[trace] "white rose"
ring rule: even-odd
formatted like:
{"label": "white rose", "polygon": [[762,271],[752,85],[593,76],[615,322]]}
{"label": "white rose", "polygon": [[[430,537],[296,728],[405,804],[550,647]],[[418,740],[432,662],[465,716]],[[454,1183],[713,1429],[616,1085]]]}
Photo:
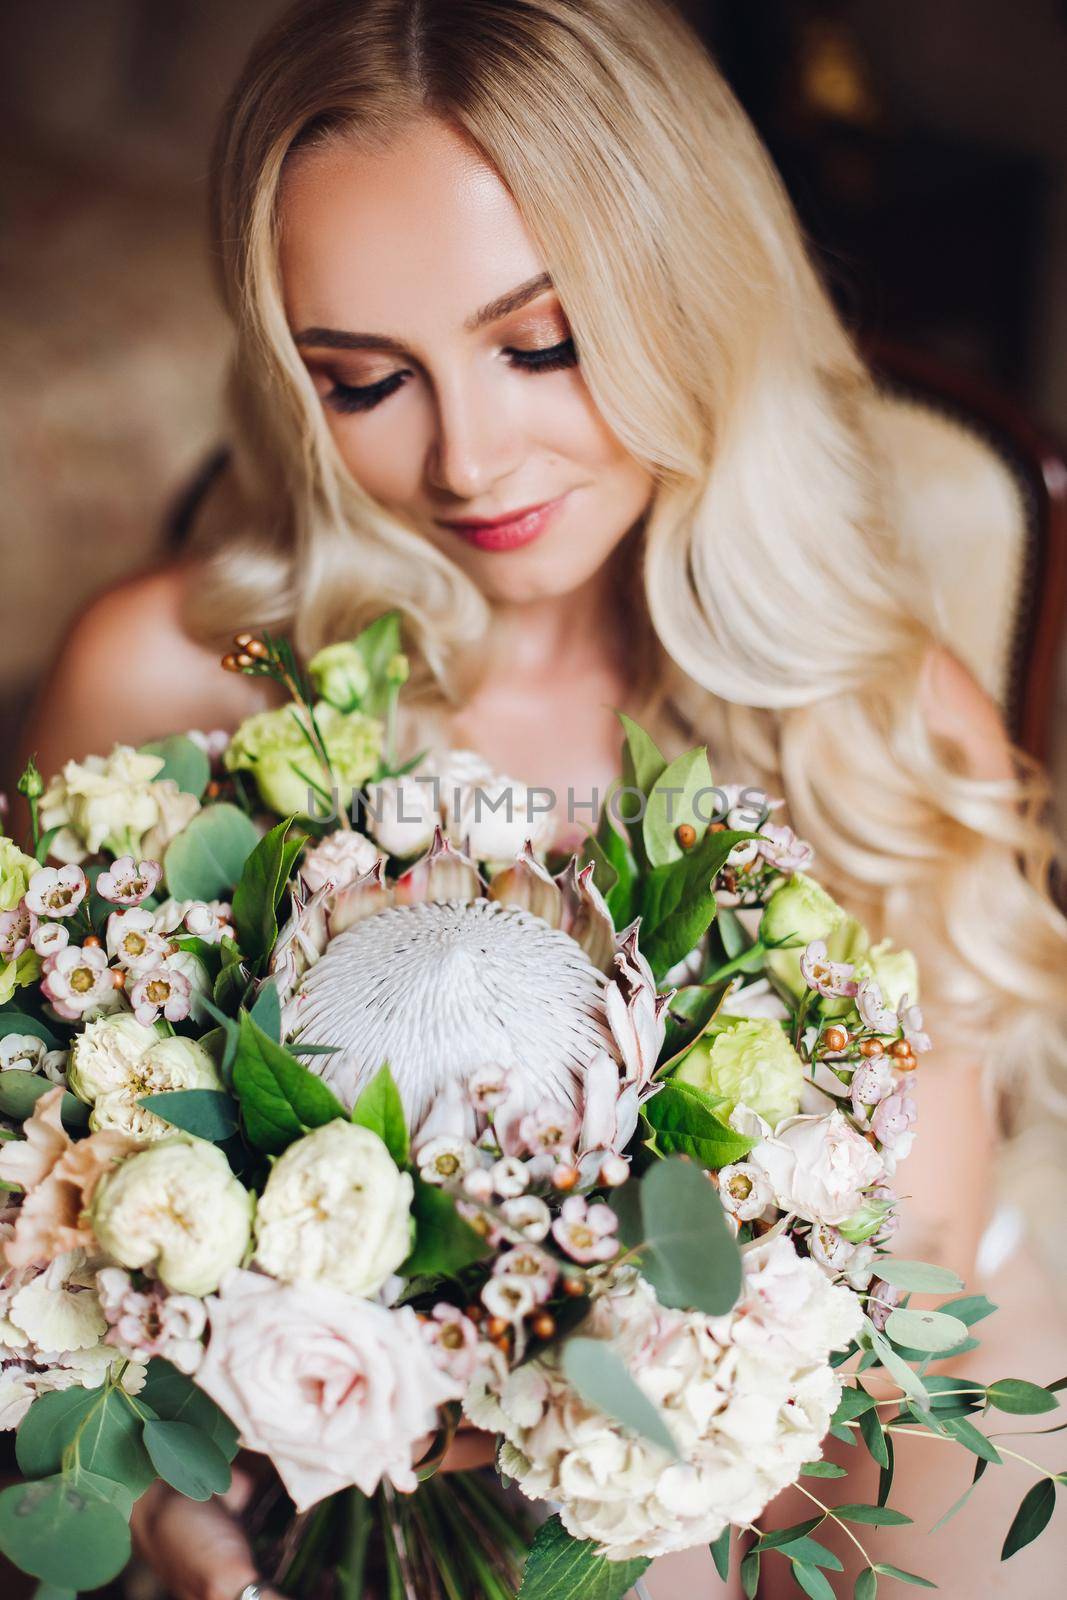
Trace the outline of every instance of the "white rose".
{"label": "white rose", "polygon": [[323,839],[305,855],[298,872],[311,891],[316,891],[329,882],[336,891],[346,888],[372,868],[380,855],[378,847],[366,836],[353,829],[338,829]]}
{"label": "white rose", "polygon": [[772,1137],[763,1140],[747,1158],[767,1175],[779,1207],[809,1221],[840,1225],[859,1208],[864,1191],[884,1176],[884,1160],[838,1110],[822,1116],[801,1115],[783,1122]]}
{"label": "white rose", "polygon": [[405,1493],[417,1488],[411,1460],[413,1443],[436,1426],[438,1404],[458,1396],[460,1387],[439,1368],[411,1308],[391,1309],[335,1291],[321,1283],[282,1285],[258,1273],[234,1270],[208,1304],[211,1339],[195,1380],[236,1423],[244,1446],[269,1456],[300,1512],[353,1483],[370,1496],[384,1477]]}
{"label": "white rose", "polygon": [[410,774],[399,778],[387,779],[368,785],[367,829],[383,852],[404,859],[426,849],[431,843],[440,819],[434,803],[434,788],[432,784],[419,781]]}
{"label": "white rose", "polygon": [[187,1136],[175,1136],[128,1157],[97,1183],[91,1210],[93,1232],[106,1253],[123,1266],[153,1270],[168,1288],[200,1297],[214,1289],[227,1269],[240,1263],[249,1242],[254,1198],[235,1178],[222,1151],[210,1143]]}
{"label": "white rose", "polygon": [[276,1161],[259,1202],[256,1220],[256,1261],[266,1272],[286,1282],[318,1281],[351,1295],[372,1295],[410,1253],[414,1228],[410,1210],[414,1186],[410,1175],[399,1171],[382,1140],[369,1129],[338,1119],[297,1140]]}
{"label": "white rose", "polygon": [[164,1030],[159,1026],[146,1027],[129,1014],[104,1017],[88,1023],[73,1041],[68,1071],[68,1084],[73,1093],[92,1105],[100,1095],[117,1092],[130,1093],[135,1088],[141,1093],[139,1070],[144,1054],[163,1037]]}
{"label": "white rose", "polygon": [[170,1137],[174,1132],[174,1126],[158,1115],[137,1103],[140,1096],[188,1089],[218,1089],[222,1087],[213,1059],[205,1047],[197,1041],[179,1036],[157,1038],[131,1069],[125,1084],[97,1093],[89,1121],[93,1132],[111,1128],[143,1141]]}

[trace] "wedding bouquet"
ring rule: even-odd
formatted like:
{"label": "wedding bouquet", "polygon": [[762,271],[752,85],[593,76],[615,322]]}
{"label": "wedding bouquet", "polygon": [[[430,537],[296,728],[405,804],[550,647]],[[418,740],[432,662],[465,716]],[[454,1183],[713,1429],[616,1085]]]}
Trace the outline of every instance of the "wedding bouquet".
{"label": "wedding bouquet", "polygon": [[[974,1453],[975,1475],[1018,1456],[974,1426],[979,1413],[1054,1410],[1056,1393],[1018,1378],[983,1386],[928,1369],[975,1346],[971,1328],[994,1308],[947,1270],[892,1257],[896,1170],[914,1138],[914,1072],[927,1048],[912,956],[870,937],[810,876],[811,854],[758,791],[715,788],[703,748],[668,763],[642,728],[623,715],[622,771],[580,853],[553,853],[527,790],[465,751],[424,751],[401,763],[393,743],[406,665],[395,612],[300,668],[286,642],[240,634],[224,667],[274,678],[291,700],[248,719],[231,739],[197,732],[68,764],[46,787],[31,764],[20,784],[33,818],[28,852],[0,839],[0,1427],[15,1428],[20,1481],[0,1493],[0,1551],[55,1592],[97,1588],[129,1561],[131,1505],[158,1477],[195,1500],[226,1490],[239,1444],[274,1469],[248,1524],[275,1582],[292,1594],[616,1600],[659,1553],[708,1543],[724,1576],[736,1547],[745,1594],[754,1595],[763,1559],[787,1559],[804,1593],[830,1597],[838,1559],[815,1535],[827,1519],[880,1527],[910,1520],[889,1506],[896,1435],[919,1432]],[[805,1481],[845,1475],[821,1454],[826,1435],[865,1446],[882,1470],[877,1503],[825,1505]],[[497,1474],[436,1472],[462,1419],[497,1435]],[[1060,1480],[1039,1470],[1003,1545],[1007,1557],[1043,1530]],[[812,1503],[807,1521],[767,1534],[756,1525],[770,1499],[795,1482]],[[855,1593],[869,1600],[883,1578],[925,1582],[872,1557]],[[512,1484],[543,1513],[525,1529]],[[953,1297],[933,1310],[912,1294]]]}

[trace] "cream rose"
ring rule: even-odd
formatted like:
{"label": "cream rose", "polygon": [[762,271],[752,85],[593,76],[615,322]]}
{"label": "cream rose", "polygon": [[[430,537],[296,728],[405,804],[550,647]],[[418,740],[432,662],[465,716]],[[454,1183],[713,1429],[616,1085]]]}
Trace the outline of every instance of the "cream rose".
{"label": "cream rose", "polygon": [[165,1036],[158,1026],[144,1026],[129,1014],[89,1023],[75,1041],[68,1078],[71,1090],[94,1107],[89,1120],[92,1130],[117,1129],[139,1139],[158,1139],[170,1136],[174,1129],[163,1119],[137,1103],[141,1096],[178,1090],[222,1088],[212,1056],[200,1042],[180,1036]]}
{"label": "cream rose", "polygon": [[157,780],[165,762],[158,756],[141,753],[128,746],[116,745],[108,757],[90,756],[82,763],[69,761],[52,781],[41,800],[41,825],[45,830],[58,827],[50,852],[59,861],[76,863],[104,848],[116,856],[160,856],[171,839],[185,827],[201,806],[195,797],[180,791],[172,779]]}
{"label": "cream rose", "polygon": [[802,1218],[835,1226],[846,1221],[860,1206],[863,1192],[884,1176],[884,1163],[880,1155],[837,1109],[827,1115],[794,1117],[779,1126],[773,1137],[764,1139],[749,1155],[748,1160],[766,1174],[780,1208]]}
{"label": "cream rose", "polygon": [[354,1296],[372,1295],[409,1254],[414,1231],[410,1208],[414,1186],[410,1175],[399,1171],[382,1140],[369,1129],[338,1119],[299,1139],[283,1153],[273,1167],[256,1211],[256,1261],[266,1271],[285,1282],[317,1281]]}
{"label": "cream rose", "polygon": [[254,1197],[236,1180],[222,1151],[212,1144],[185,1135],[160,1141],[125,1160],[97,1183],[91,1210],[93,1232],[105,1252],[122,1266],[152,1270],[169,1289],[200,1297],[215,1289],[226,1271],[240,1262],[249,1243]]}
{"label": "cream rose", "polygon": [[218,1295],[208,1301],[211,1340],[195,1379],[238,1426],[243,1446],[269,1456],[299,1511],[352,1484],[371,1495],[384,1477],[405,1493],[417,1487],[411,1459],[413,1443],[435,1427],[438,1405],[460,1394],[460,1386],[438,1367],[411,1308],[388,1309],[317,1283],[282,1285],[258,1273],[236,1270],[227,1275]]}

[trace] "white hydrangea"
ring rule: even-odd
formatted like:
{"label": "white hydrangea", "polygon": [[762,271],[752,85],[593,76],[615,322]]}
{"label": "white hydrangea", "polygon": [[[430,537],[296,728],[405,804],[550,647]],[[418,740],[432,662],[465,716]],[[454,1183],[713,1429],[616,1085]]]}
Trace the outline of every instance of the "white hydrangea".
{"label": "white hydrangea", "polygon": [[789,1238],[781,1236],[746,1251],[744,1290],[732,1313],[716,1318],[661,1307],[650,1285],[628,1268],[595,1303],[582,1333],[612,1341],[639,1386],[658,1407],[679,1449],[680,1461],[583,1402],[565,1381],[553,1354],[510,1371],[482,1369],[470,1386],[464,1406],[471,1421],[504,1434],[498,1465],[532,1497],[556,1502],[565,1528],[576,1538],[593,1540],[610,1560],[624,1560],[709,1543],[730,1523],[751,1523],[775,1495],[795,1480],[802,1462],[817,1457],[842,1385],[828,1358],[858,1333],[863,1313],[850,1291],[830,1284],[816,1264],[799,1256]]}

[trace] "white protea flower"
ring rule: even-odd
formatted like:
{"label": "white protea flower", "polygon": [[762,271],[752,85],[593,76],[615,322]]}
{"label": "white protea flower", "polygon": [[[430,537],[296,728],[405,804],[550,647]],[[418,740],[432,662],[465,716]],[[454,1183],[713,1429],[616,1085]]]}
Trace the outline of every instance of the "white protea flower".
{"label": "white protea flower", "polygon": [[[386,880],[384,856],[346,888],[318,890],[303,902],[298,892],[293,915],[279,938],[272,969],[283,1000],[284,1035],[333,1050],[307,1059],[348,1108],[383,1063],[389,1062],[412,1130],[419,1131],[434,1109],[433,1133],[475,1140],[490,1116],[508,1154],[519,1154],[518,1130],[525,1115],[549,1102],[585,1115],[587,1068],[612,1062],[613,1096],[647,1090],[663,1039],[668,993],[657,997],[653,973],[637,949],[637,921],[619,935],[594,881],[592,864],[579,871],[575,857],[554,877],[538,861],[529,838],[520,853],[487,884],[475,864],[436,828],[431,849],[394,881]],[[503,1078],[504,1102],[488,1112],[481,1094],[488,1075]]]}

